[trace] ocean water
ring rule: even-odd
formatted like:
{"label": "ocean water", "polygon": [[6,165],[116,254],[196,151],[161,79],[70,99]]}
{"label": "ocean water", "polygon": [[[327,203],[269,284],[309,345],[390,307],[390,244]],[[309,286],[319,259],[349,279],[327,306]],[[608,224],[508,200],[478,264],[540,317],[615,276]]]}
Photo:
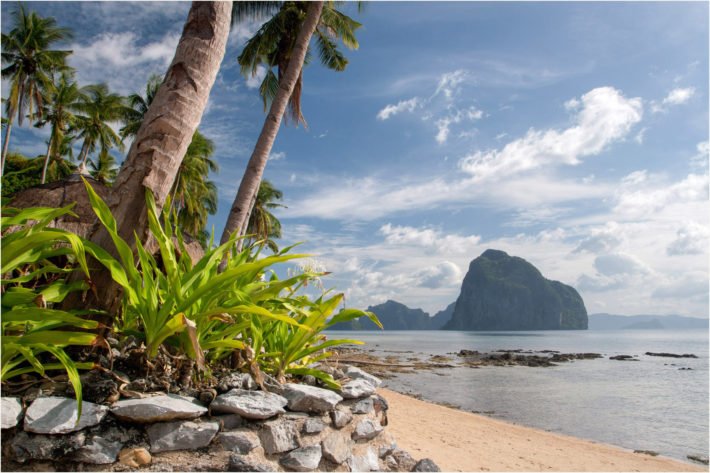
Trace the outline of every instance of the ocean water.
{"label": "ocean water", "polygon": [[[354,338],[366,342],[364,349],[375,355],[393,355],[392,351],[414,353],[394,353],[402,356],[426,359],[431,355],[446,355],[465,349],[485,352],[503,349],[557,350],[563,353],[595,352],[604,355],[604,359],[578,360],[546,368],[524,366],[438,369],[418,371],[414,374],[396,374],[396,378],[385,380],[384,386],[400,392],[421,394],[424,400],[453,403],[465,410],[479,412],[514,423],[615,445],[630,449],[649,450],[687,461],[686,455],[708,455],[709,402],[708,333],[703,331],[678,331],[625,330],[617,331],[464,332],[436,331],[329,332],[329,338]],[[644,356],[644,352],[693,353],[698,359]],[[638,355],[639,362],[608,360],[608,356],[621,355]]]}

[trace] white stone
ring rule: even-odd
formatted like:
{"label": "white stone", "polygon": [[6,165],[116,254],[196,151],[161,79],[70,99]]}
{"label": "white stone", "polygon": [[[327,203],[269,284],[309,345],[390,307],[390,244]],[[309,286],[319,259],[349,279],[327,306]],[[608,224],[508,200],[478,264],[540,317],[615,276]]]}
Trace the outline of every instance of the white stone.
{"label": "white stone", "polygon": [[318,387],[301,384],[295,384],[291,383],[284,385],[283,395],[288,401],[288,408],[293,411],[316,413],[325,413],[333,410],[337,404],[343,400],[341,396],[332,391]]}
{"label": "white stone", "polygon": [[280,461],[281,465],[292,471],[297,471],[302,472],[315,470],[320,462],[322,455],[320,444],[296,449],[283,456]]}
{"label": "white stone", "polygon": [[153,453],[176,450],[190,450],[208,446],[219,430],[219,422],[211,422],[175,421],[175,422],[160,423],[151,425],[146,428]]}
{"label": "white stone", "polygon": [[230,391],[216,397],[210,406],[211,411],[237,414],[248,419],[266,419],[285,412],[284,408],[288,403],[287,399],[277,394],[261,391],[255,391],[236,389]]}
{"label": "white stone", "polygon": [[4,429],[16,427],[22,416],[23,411],[21,402],[18,398],[2,397],[0,406],[1,420],[1,428]]}
{"label": "white stone", "polygon": [[346,399],[352,399],[366,397],[371,395],[375,392],[376,388],[366,380],[362,379],[353,379],[342,385],[341,392],[342,397]]}
{"label": "white stone", "polygon": [[82,412],[81,419],[77,422],[78,417],[77,400],[59,397],[45,397],[36,399],[25,412],[24,429],[29,432],[45,434],[63,434],[76,431],[99,424],[108,412],[108,407],[84,401],[82,405]]}
{"label": "white stone", "polygon": [[363,379],[367,381],[376,388],[380,386],[382,382],[382,380],[375,376],[370,374],[363,370],[359,368],[352,366],[348,366],[344,372],[346,376],[352,379]]}
{"label": "white stone", "polygon": [[207,408],[201,405],[193,398],[171,394],[137,399],[122,400],[115,403],[111,409],[112,414],[121,420],[139,423],[151,423],[177,420],[194,419],[207,413]]}

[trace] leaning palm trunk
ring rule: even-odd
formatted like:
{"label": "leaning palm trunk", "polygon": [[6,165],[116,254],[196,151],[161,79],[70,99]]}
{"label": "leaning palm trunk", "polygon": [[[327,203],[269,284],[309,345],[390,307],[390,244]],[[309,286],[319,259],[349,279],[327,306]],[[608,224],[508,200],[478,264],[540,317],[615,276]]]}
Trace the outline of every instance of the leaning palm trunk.
{"label": "leaning palm trunk", "polygon": [[45,184],[46,180],[46,177],[48,166],[51,156],[52,145],[54,141],[54,135],[53,133],[50,137],[50,138],[43,166],[43,168],[41,176],[41,184]]}
{"label": "leaning palm trunk", "polygon": [[[148,218],[145,201],[146,188],[153,193],[158,209],[162,209],[188,147],[199,124],[225,52],[230,26],[232,2],[205,2],[197,1],[192,3],[174,58],[137,133],[122,167],[115,181],[110,199],[109,206],[118,224],[117,229],[121,237],[135,248],[135,237],[145,244],[149,239]],[[112,312],[118,305],[120,294],[119,286],[113,282],[109,271],[92,271],[92,281],[97,289],[96,302],[99,306]],[[90,238],[117,257],[110,235],[103,227],[98,227]]]}
{"label": "leaning palm trunk", "polygon": [[285,111],[301,72],[310,40],[318,24],[323,6],[323,1],[317,1],[309,4],[305,20],[298,34],[291,58],[282,80],[279,81],[279,89],[273,101],[240,184],[237,194],[233,203],[220,241],[222,244],[228,241],[232,233],[242,231],[246,228],[251,209],[255,200],[266,164],[281,123]]}
{"label": "leaning palm trunk", "polygon": [[9,144],[9,140],[12,128],[12,119],[13,115],[9,114],[8,116],[3,145],[1,158],[0,171],[0,176],[4,175],[4,170],[8,149]]}
{"label": "leaning palm trunk", "polygon": [[89,148],[89,143],[88,139],[89,138],[85,139],[80,152],[79,159],[80,164],[78,167],[76,173],[84,175],[88,174],[86,166],[86,161],[88,156]]}

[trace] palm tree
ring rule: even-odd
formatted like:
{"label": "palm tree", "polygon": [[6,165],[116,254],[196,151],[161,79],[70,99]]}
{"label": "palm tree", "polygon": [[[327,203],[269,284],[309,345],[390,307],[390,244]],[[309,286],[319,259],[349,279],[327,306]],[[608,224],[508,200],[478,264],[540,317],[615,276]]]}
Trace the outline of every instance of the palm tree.
{"label": "palm tree", "polygon": [[69,29],[57,27],[55,18],[42,18],[34,12],[27,13],[21,5],[14,13],[14,28],[7,34],[2,34],[2,78],[9,80],[9,91],[5,109],[7,123],[1,158],[0,175],[3,171],[13,122],[15,115],[21,127],[26,113],[30,119],[42,118],[42,110],[43,100],[41,92],[51,81],[52,73],[66,68],[65,59],[72,51],[50,49],[54,43],[71,38],[71,33]]}
{"label": "palm tree", "polygon": [[280,126],[285,111],[302,71],[310,40],[319,22],[323,8],[323,1],[308,2],[306,17],[300,27],[289,58],[287,67],[278,83],[278,89],[272,101],[270,109],[249,161],[228,217],[220,242],[224,243],[228,241],[232,232],[241,232],[245,228],[255,201],[266,163]]}
{"label": "palm tree", "polygon": [[149,79],[146,88],[145,97],[139,94],[135,93],[128,96],[127,100],[129,107],[124,118],[124,125],[120,131],[121,138],[125,140],[128,137],[135,137],[152,102],[163,80],[159,75],[152,75]]}
{"label": "palm tree", "polygon": [[216,213],[217,207],[217,189],[214,183],[207,179],[210,172],[218,171],[218,165],[211,157],[214,151],[214,143],[198,131],[194,134],[185,156],[181,164],[172,190],[171,209],[177,213],[177,224],[181,230],[205,243],[206,239],[205,229],[208,215]]}
{"label": "palm tree", "polygon": [[127,108],[124,103],[124,98],[118,94],[110,93],[107,84],[98,84],[84,87],[81,101],[74,107],[83,114],[77,117],[76,126],[79,131],[78,137],[84,139],[79,158],[79,166],[78,173],[87,175],[86,164],[88,154],[96,150],[96,144],[100,145],[100,151],[109,151],[113,146],[122,151],[124,147],[121,139],[109,124],[119,121],[124,118]]}
{"label": "palm tree", "polygon": [[283,193],[279,190],[275,188],[271,182],[267,180],[263,180],[260,185],[254,205],[250,217],[246,233],[253,236],[252,238],[257,241],[261,241],[275,253],[278,253],[278,247],[273,239],[282,237],[280,221],[269,211],[278,208],[285,208],[285,205],[274,202],[283,198]]}
{"label": "palm tree", "polygon": [[[254,76],[260,67],[266,67],[267,71],[260,87],[260,94],[263,100],[265,109],[274,98],[287,67],[294,48],[296,37],[305,16],[308,2],[285,2],[276,15],[264,24],[246,44],[238,59],[243,74]],[[358,49],[359,45],[354,32],[363,25],[335,9],[334,2],[325,2],[317,27],[314,34],[321,64],[334,71],[343,71],[349,62],[339,50],[333,39],[340,39],[347,48]],[[299,75],[289,102],[289,116],[295,124],[302,123],[307,126],[301,110],[302,71]],[[308,51],[304,65],[309,63],[310,51]],[[277,74],[272,70],[276,66]]]}
{"label": "palm tree", "polygon": [[[145,191],[150,190],[154,196],[158,208],[162,208],[173,185],[181,163],[201,119],[226,49],[232,13],[232,2],[193,2],[176,49],[175,55],[165,75],[165,79],[158,89],[116,178],[108,205],[116,219],[118,234],[134,248],[136,238],[145,243],[149,240],[148,221],[145,203]],[[90,296],[99,307],[110,310],[116,308],[120,300],[120,287],[112,279],[109,271],[101,269],[92,273],[92,279],[98,292]],[[118,256],[108,232],[101,227],[90,238],[114,256]],[[80,301],[72,300],[66,306],[79,305]]]}
{"label": "palm tree", "polygon": [[77,83],[73,81],[72,73],[63,72],[56,83],[48,84],[43,101],[45,105],[43,111],[43,117],[36,126],[50,125],[51,130],[41,178],[42,185],[46,182],[48,164],[52,158],[62,157],[58,152],[68,127],[74,124],[75,117],[72,112],[76,110],[80,100],[85,99]]}
{"label": "palm tree", "polygon": [[73,144],[76,138],[69,130],[66,134],[62,134],[61,139],[57,145],[52,145],[54,150],[47,166],[45,162],[46,170],[46,177],[47,181],[54,181],[66,178],[72,174],[77,167],[69,161],[73,159]]}
{"label": "palm tree", "polygon": [[103,184],[109,186],[112,184],[118,172],[118,168],[114,156],[110,154],[108,150],[102,149],[100,152],[96,161],[92,160],[88,160],[88,166],[90,169],[89,173],[94,179]]}

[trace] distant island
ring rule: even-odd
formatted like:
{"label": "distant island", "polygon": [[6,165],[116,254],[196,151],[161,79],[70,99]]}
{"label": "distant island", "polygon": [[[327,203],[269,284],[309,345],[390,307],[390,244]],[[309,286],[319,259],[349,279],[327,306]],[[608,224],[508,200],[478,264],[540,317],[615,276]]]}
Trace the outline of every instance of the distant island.
{"label": "distant island", "polygon": [[[453,330],[482,331],[583,329],[598,330],[649,330],[708,329],[708,320],[676,315],[639,315],[587,314],[582,298],[573,287],[546,279],[533,265],[521,258],[512,256],[502,251],[489,249],[472,261],[457,300],[433,316],[419,308],[410,308],[402,303],[392,300],[367,308],[377,315],[385,330]],[[346,323],[336,324],[331,330],[380,330],[370,319],[361,319]]]}
{"label": "distant island", "polygon": [[462,284],[461,291],[456,303],[452,319],[444,325],[443,330],[475,330],[479,331],[502,330],[566,330],[587,329],[587,312],[581,297],[575,289],[560,282],[546,279],[537,268],[522,258],[508,255],[504,251],[489,249],[471,262]]}

